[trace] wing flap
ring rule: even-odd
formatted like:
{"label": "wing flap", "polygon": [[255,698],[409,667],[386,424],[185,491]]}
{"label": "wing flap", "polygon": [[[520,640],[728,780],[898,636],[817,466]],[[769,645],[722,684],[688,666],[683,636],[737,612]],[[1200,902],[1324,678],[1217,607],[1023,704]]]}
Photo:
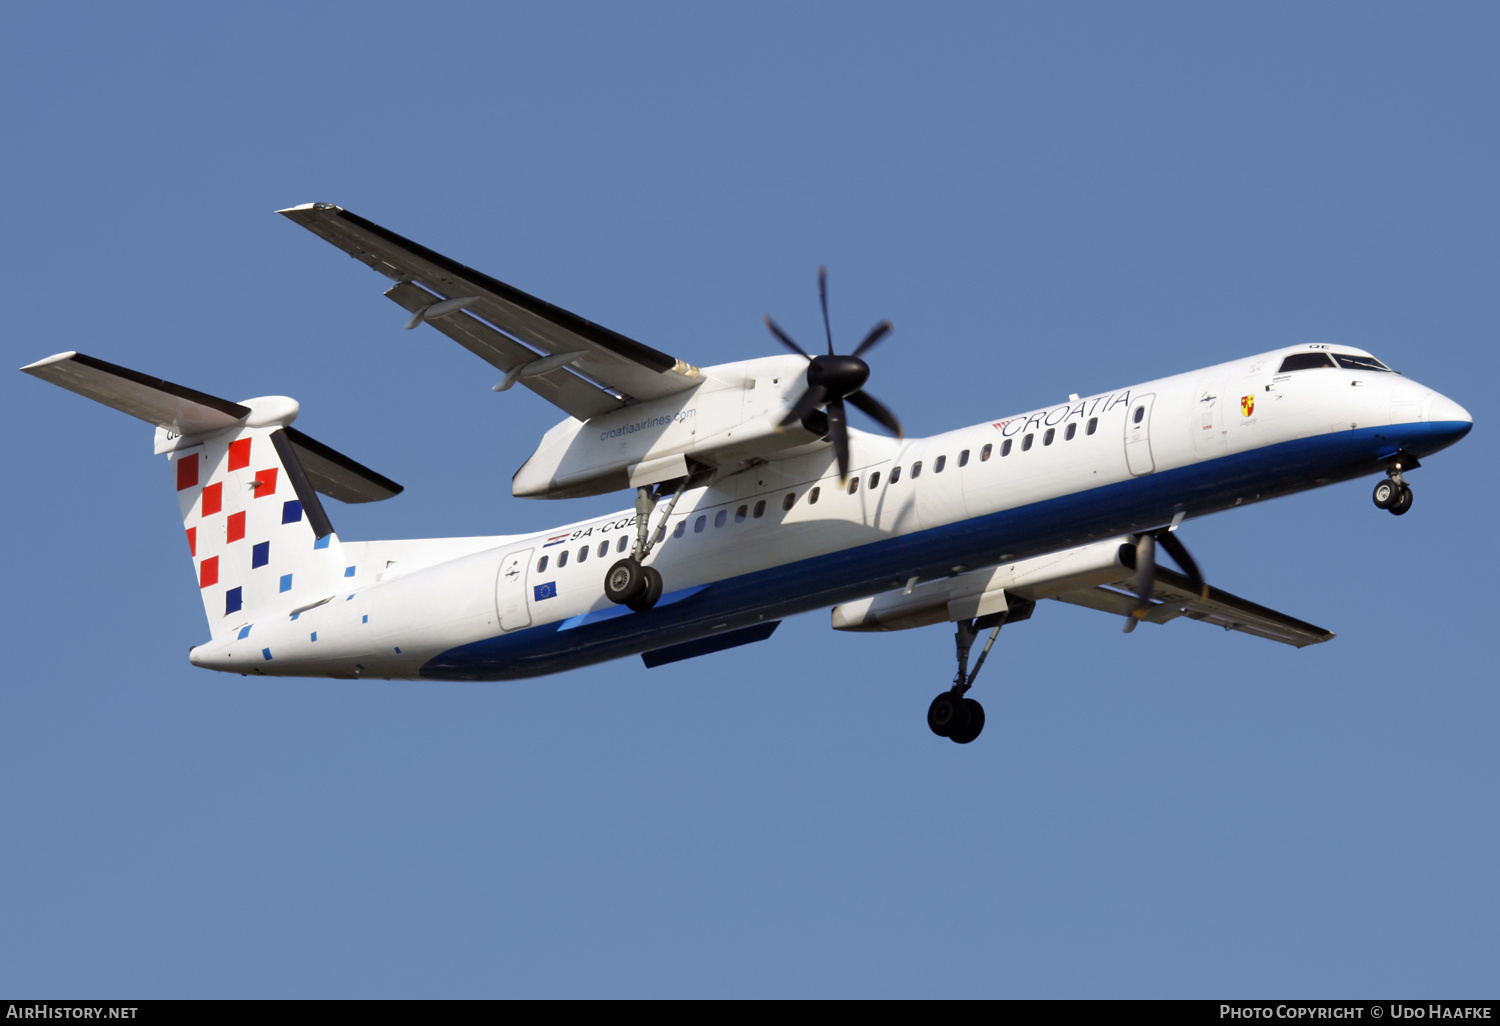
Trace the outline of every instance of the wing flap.
{"label": "wing flap", "polygon": [[549,354],[584,351],[577,365],[587,376],[637,401],[658,398],[696,387],[703,380],[698,368],[492,278],[332,204],[306,204],[278,212],[386,276],[400,282],[415,282],[444,299],[478,297],[466,311],[536,350]]}
{"label": "wing flap", "polygon": [[[428,322],[435,328],[502,372],[508,372],[538,358],[540,354],[496,330],[463,310]],[[624,401],[587,381],[564,367],[534,376],[521,378],[518,382],[580,421],[620,408]],[[411,313],[416,313],[438,298],[412,282],[402,282],[387,291],[386,296]]]}
{"label": "wing flap", "polygon": [[[1328,641],[1335,637],[1334,633],[1214,587],[1208,587],[1206,597],[1196,590],[1185,576],[1165,567],[1157,566],[1151,595],[1158,603],[1145,616],[1146,622],[1161,623],[1183,617],[1300,648]],[[1134,596],[1103,585],[1052,596],[1060,601],[1121,615],[1128,615],[1135,605]],[[1134,584],[1134,574],[1115,585],[1128,591]]]}

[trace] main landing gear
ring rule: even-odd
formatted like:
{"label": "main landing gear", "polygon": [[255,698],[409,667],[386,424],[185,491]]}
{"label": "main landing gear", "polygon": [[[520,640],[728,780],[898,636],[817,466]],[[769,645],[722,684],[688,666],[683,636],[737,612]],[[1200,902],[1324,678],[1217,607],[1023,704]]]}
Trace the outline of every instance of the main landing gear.
{"label": "main landing gear", "polygon": [[650,486],[638,487],[636,502],[637,536],[631,555],[618,561],[610,567],[605,579],[605,595],[612,602],[625,605],[636,612],[643,612],[653,607],[660,598],[663,590],[663,579],[655,567],[643,565],[652,548],[665,536],[665,527],[687,483],[688,478],[682,478],[677,483],[660,528],[653,534],[650,528],[651,515],[666,492],[654,492]]}
{"label": "main landing gear", "polygon": [[[1387,510],[1397,516],[1403,515],[1411,508],[1414,494],[1402,475],[1403,463],[1398,461],[1387,471],[1388,477],[1375,486],[1372,497],[1377,508]],[[1413,460],[1404,464],[1408,468],[1414,467],[1417,463]]]}
{"label": "main landing gear", "polygon": [[[983,730],[985,719],[983,707],[978,701],[966,697],[991,649],[1008,614],[1003,611],[974,619],[958,621],[955,637],[958,667],[952,688],[933,699],[927,712],[927,722],[933,733],[959,744],[967,744],[975,740]],[[970,649],[979,632],[987,628],[994,628],[971,673],[968,668]]]}

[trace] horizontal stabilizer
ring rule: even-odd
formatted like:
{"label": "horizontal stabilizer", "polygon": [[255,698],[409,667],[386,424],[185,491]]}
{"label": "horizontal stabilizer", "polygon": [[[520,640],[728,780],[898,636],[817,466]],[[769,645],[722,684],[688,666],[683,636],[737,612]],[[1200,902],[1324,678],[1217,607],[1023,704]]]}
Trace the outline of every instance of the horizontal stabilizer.
{"label": "horizontal stabilizer", "polygon": [[251,408],[75,352],[64,352],[23,367],[22,371],[89,398],[154,425],[182,435],[208,433],[230,427],[250,415]]}
{"label": "horizontal stabilizer", "polygon": [[[199,445],[203,438],[228,429],[273,424],[287,425],[297,416],[297,403],[284,397],[269,397],[236,403],[75,352],[64,352],[24,367],[20,370],[159,427],[157,453]],[[312,489],[349,504],[377,501],[399,495],[404,487],[290,426],[282,427],[295,456],[284,457],[289,467],[296,462]]]}
{"label": "horizontal stabilizer", "polygon": [[405,490],[402,486],[299,431],[288,426],[284,432],[294,448],[311,484],[315,490],[346,503],[360,503],[378,501],[393,497]]}
{"label": "horizontal stabilizer", "polygon": [[717,635],[702,638],[680,644],[642,653],[642,658],[647,669],[756,642],[769,638],[781,621],[769,621]]}

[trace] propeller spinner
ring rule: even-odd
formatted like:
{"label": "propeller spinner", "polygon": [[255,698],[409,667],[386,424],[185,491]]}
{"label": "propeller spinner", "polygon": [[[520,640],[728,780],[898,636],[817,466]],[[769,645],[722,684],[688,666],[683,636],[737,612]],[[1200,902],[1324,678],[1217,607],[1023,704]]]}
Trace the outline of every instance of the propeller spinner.
{"label": "propeller spinner", "polygon": [[772,334],[787,347],[808,359],[807,387],[779,425],[783,430],[803,421],[816,410],[823,409],[827,415],[829,436],[834,447],[841,481],[848,477],[849,449],[844,400],[853,405],[900,437],[904,434],[898,420],[885,406],[862,390],[870,375],[870,368],[861,356],[893,330],[890,321],[882,321],[869,332],[851,355],[839,355],[834,352],[827,306],[826,267],[820,267],[818,277],[820,298],[828,352],[826,356],[811,357],[767,316],[765,322]]}

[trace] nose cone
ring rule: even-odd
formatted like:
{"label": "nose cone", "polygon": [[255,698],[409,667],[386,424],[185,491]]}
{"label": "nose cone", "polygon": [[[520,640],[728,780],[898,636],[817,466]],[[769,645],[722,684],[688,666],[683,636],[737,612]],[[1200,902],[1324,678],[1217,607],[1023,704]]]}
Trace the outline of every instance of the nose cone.
{"label": "nose cone", "polygon": [[1433,398],[1427,413],[1427,427],[1440,446],[1451,445],[1464,437],[1472,428],[1472,418],[1469,412],[1457,403],[1441,394]]}

